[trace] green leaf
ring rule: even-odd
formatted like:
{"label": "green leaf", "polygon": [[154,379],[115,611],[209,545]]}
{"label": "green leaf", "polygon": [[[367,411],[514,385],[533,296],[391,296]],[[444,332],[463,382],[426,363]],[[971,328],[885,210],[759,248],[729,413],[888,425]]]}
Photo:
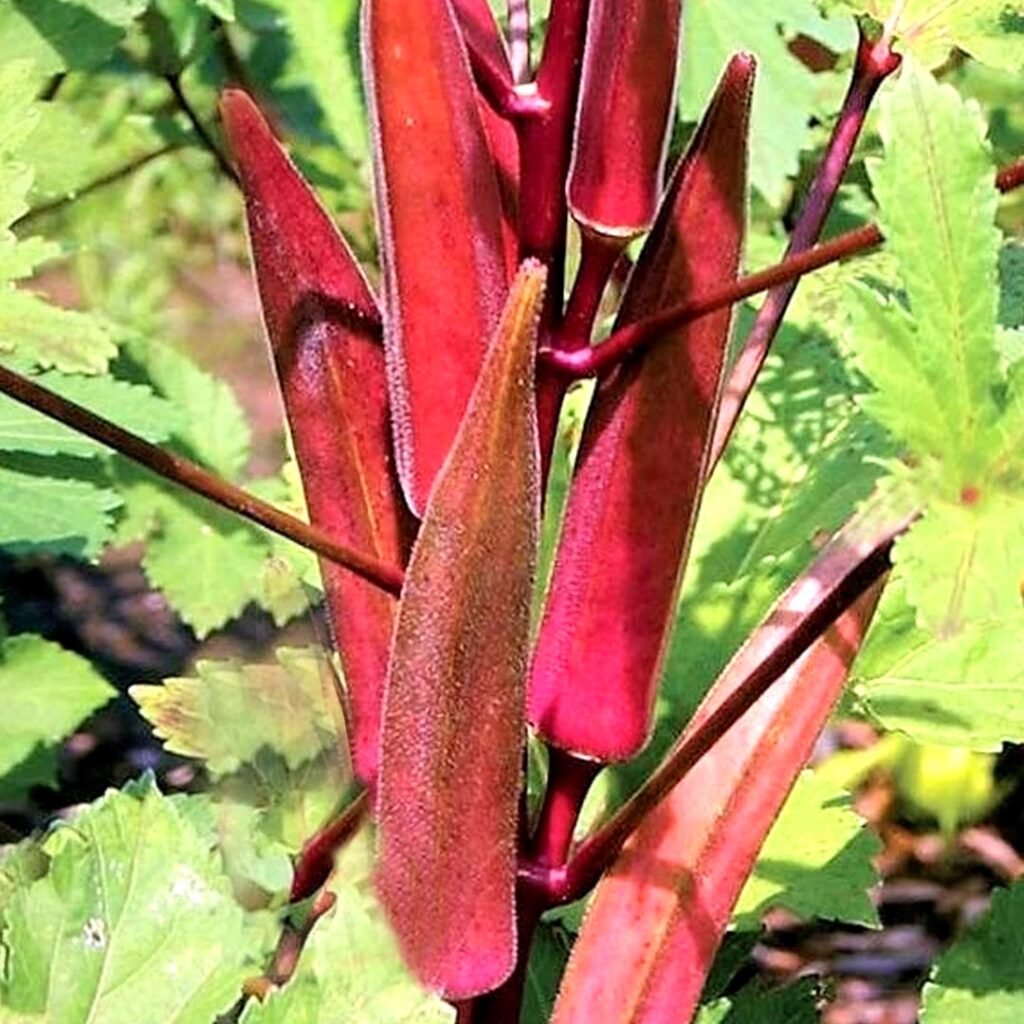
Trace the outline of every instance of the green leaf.
{"label": "green leaf", "polygon": [[150,782],[109,793],[69,823],[56,828],[43,845],[52,861],[48,875],[16,890],[5,910],[4,942],[9,958],[2,991],[4,1006],[19,1013],[42,1013],[47,1020],[70,1024],[159,1024],[209,1021],[232,1004],[245,973],[242,913],[231,897],[226,879],[207,845]]}
{"label": "green leaf", "polygon": [[31,57],[42,73],[50,74],[68,70],[80,70],[96,67],[109,56],[124,37],[125,29],[149,5],[149,0],[30,0],[30,2],[8,2],[0,5],[0,65],[15,57]]}
{"label": "green leaf", "polygon": [[321,0],[317,3],[309,3],[304,0],[271,0],[273,6],[282,12],[298,59],[301,63],[304,86],[311,86],[334,140],[351,159],[363,162],[368,156],[365,103],[361,85],[358,40],[359,0]]}
{"label": "green leaf", "polygon": [[251,1002],[242,1018],[243,1024],[335,1024],[340,1021],[358,1021],[362,1024],[450,1024],[454,1019],[453,1009],[418,986],[407,972],[368,882],[372,853],[371,835],[365,830],[340,853],[335,875],[337,904],[327,916],[317,923],[307,944],[296,975],[281,991],[273,992],[263,1004]]}
{"label": "green leaf", "polygon": [[116,352],[111,325],[93,314],[56,307],[32,292],[7,288],[0,291],[0,353],[15,353],[20,361],[28,361],[44,369],[55,368],[68,373],[96,374],[104,372]]}
{"label": "green leaf", "polygon": [[[88,409],[117,422],[122,427],[152,442],[165,441],[184,420],[176,406],[154,394],[149,388],[109,378],[89,377],[72,377],[52,372],[38,375],[34,378],[37,383]],[[50,418],[4,396],[0,396],[0,451],[20,451],[43,455],[59,454],[87,458],[110,453],[108,449]]]}
{"label": "green leaf", "polygon": [[184,413],[184,425],[179,424],[176,433],[196,458],[219,475],[236,482],[250,457],[250,431],[244,412],[229,385],[201,369],[186,356],[166,345],[138,338],[129,342],[127,349],[131,358],[141,364],[149,382],[156,391],[174,403]]}
{"label": "green leaf", "polygon": [[542,921],[535,932],[527,965],[520,1024],[549,1024],[560,982],[568,957],[571,945],[568,933],[558,925]]}
{"label": "green leaf", "polygon": [[1000,235],[994,221],[997,199],[989,151],[983,139],[984,123],[950,86],[940,85],[912,59],[905,63],[896,87],[887,94],[881,107],[881,128],[886,159],[870,163],[870,174],[880,206],[881,223],[905,288],[909,314],[895,301],[886,302],[858,288],[852,293],[858,308],[856,347],[862,367],[879,391],[868,407],[920,456],[940,458],[950,477],[968,484],[985,423],[996,416],[992,389],[999,376],[994,339],[998,301],[997,269]]}
{"label": "green leaf", "polygon": [[1024,575],[1024,497],[984,493],[976,504],[933,501],[922,519],[897,541],[893,555],[894,564],[905,581],[907,599],[917,608],[918,624],[944,638],[952,637],[967,624],[1008,618],[1021,612]]}
{"label": "green leaf", "polygon": [[206,501],[173,488],[131,468],[119,467],[127,514],[117,530],[119,542],[145,538],[147,545],[142,565],[152,585],[163,591],[171,604],[200,637],[205,636],[241,613],[258,595],[267,548],[260,531]]}
{"label": "green leaf", "polygon": [[233,21],[235,17],[235,0],[198,0],[199,5],[208,9],[211,13],[225,21]]}
{"label": "green leaf", "polygon": [[199,661],[196,677],[168,678],[160,685],[135,685],[129,692],[170,752],[204,759],[215,776],[233,772],[265,748],[278,753],[292,770],[325,750],[334,750],[337,740],[332,710],[325,700],[335,700],[327,666],[309,649],[278,648],[276,664],[248,664],[238,661]]}
{"label": "green leaf", "polygon": [[111,534],[113,511],[121,505],[121,499],[114,491],[97,487],[78,479],[60,479],[26,473],[7,467],[0,461],[0,547],[23,549],[28,545],[45,546],[48,552],[66,554],[81,558],[95,556]]}
{"label": "green leaf", "polygon": [[[810,118],[819,112],[820,76],[815,76],[789,52],[779,26],[798,21],[802,32],[812,30],[815,23],[825,25],[816,15],[813,0],[750,0],[742,4],[725,4],[709,0],[689,0],[684,6],[683,58],[681,68],[681,116],[688,121],[697,121],[728,58],[739,49],[755,53],[759,64],[751,126],[750,178],[753,185],[774,207],[782,206],[787,178],[797,172],[799,155],[808,139]],[[846,49],[856,45],[852,22],[846,28]]]}
{"label": "green leaf", "polygon": [[877,837],[865,828],[863,820],[851,809],[848,796],[812,771],[803,772],[760,851],[754,872],[743,889],[734,912],[734,927],[756,927],[763,913],[770,907],[783,906],[802,917],[844,921],[878,927],[877,913],[867,891],[879,881],[871,862],[882,846]]}
{"label": "green leaf", "polygon": [[916,625],[916,610],[907,600],[903,585],[897,579],[888,586],[861,654],[855,664],[852,679],[868,711],[889,729],[900,729],[918,741],[958,745],[981,751],[998,751],[1004,741],[1024,738],[1024,672],[1019,657],[1020,638],[1024,629],[1024,610],[1015,610],[1004,618],[969,623],[957,633],[946,637]]}
{"label": "green leaf", "polygon": [[902,49],[929,67],[936,67],[946,62],[955,47],[985,63],[1014,72],[1024,67],[1024,15],[1018,5],[1004,0],[911,0],[901,5],[891,0],[825,0],[820,5],[827,9],[841,7],[856,13],[865,13],[881,23],[887,21],[895,9],[899,14],[893,29]]}
{"label": "green leaf", "polygon": [[6,638],[0,645],[0,702],[6,711],[0,722],[0,775],[5,774],[30,754],[37,744],[52,745],[65,737],[85,718],[115,696],[117,692],[95,670],[88,661],[38,636],[24,634]]}
{"label": "green leaf", "polygon": [[924,987],[921,1024],[962,1024],[966,1021],[982,1021],[986,1024],[1017,1024],[1024,1012],[1024,958],[1020,955],[1024,944],[1024,883],[1019,882],[1008,889],[996,891],[988,912],[972,929],[941,956],[933,969],[931,981]]}
{"label": "green leaf", "polygon": [[734,997],[718,999],[702,1007],[693,1024],[815,1024],[819,1019],[817,1008],[817,994],[813,979],[804,979],[795,983],[768,990],[758,983],[746,986]]}

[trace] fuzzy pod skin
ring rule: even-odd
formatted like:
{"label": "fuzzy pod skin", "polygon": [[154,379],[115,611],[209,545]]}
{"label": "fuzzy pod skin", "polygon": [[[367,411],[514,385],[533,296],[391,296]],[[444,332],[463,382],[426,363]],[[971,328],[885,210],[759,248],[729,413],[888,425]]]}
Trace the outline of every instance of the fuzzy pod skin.
{"label": "fuzzy pod skin", "polygon": [[[478,107],[498,181],[502,215],[502,234],[510,282],[516,270],[518,253],[519,142],[512,121],[497,113],[478,90],[477,99]],[[453,5],[465,43],[471,54],[476,54],[477,61],[486,65],[486,73],[501,80],[510,92],[513,88],[512,77],[507,48],[499,27],[486,0],[454,0]]]}
{"label": "fuzzy pod skin", "polygon": [[[266,329],[312,522],[393,565],[403,565],[415,533],[415,523],[404,503],[392,461],[386,379],[377,305],[355,260],[317,198],[284,152],[254,102],[240,90],[227,90],[220,101],[225,132],[238,166],[245,201],[251,250]],[[396,599],[333,563],[321,558],[330,624],[345,676],[349,741],[356,776],[371,785],[378,767],[381,706]]]}
{"label": "fuzzy pod skin", "polygon": [[[837,701],[882,589],[882,580],[865,592],[711,749],[640,825],[596,890],[562,983],[551,1024],[681,1024],[690,1020],[739,895],[750,874],[760,848]],[[749,649],[742,650],[697,711],[681,742],[695,733],[749,671]]]}
{"label": "fuzzy pod skin", "polygon": [[[702,489],[710,436],[722,384],[732,312],[724,309],[683,326],[621,365],[600,383],[586,423],[551,584],[534,654],[528,697],[528,717],[541,736],[556,746],[599,761],[627,760],[641,750],[649,736],[655,695]],[[754,57],[739,54],[730,61],[704,120],[671,183],[657,221],[631,278],[617,322],[621,327],[737,277],[745,223],[748,117],[755,70]]]}
{"label": "fuzzy pod skin", "polygon": [[532,589],[536,570],[540,512],[540,478],[534,386],[535,341],[546,276],[541,264],[528,260],[518,275],[454,445],[438,477],[411,558],[397,618],[385,699],[382,764],[378,794],[378,891],[408,965],[423,983],[450,999],[465,999],[498,987],[512,972],[516,958],[515,895],[517,821],[525,734],[523,706]]}
{"label": "fuzzy pod skin", "polygon": [[449,0],[364,0],[362,34],[370,119],[373,130],[376,206],[384,277],[385,349],[399,476],[412,510],[421,515],[436,476],[452,445],[500,316],[509,283],[497,174],[482,122],[465,46]]}
{"label": "fuzzy pod skin", "polygon": [[674,108],[682,16],[682,0],[593,0],[589,16],[574,151],[569,177],[568,196],[571,213],[580,225],[599,234],[628,238],[648,230],[654,221],[662,191],[663,172]]}

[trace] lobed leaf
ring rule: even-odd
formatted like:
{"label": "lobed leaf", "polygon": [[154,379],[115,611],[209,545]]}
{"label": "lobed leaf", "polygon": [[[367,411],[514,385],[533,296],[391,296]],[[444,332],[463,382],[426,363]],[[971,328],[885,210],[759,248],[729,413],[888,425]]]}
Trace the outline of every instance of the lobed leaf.
{"label": "lobed leaf", "polygon": [[148,782],[109,793],[69,823],[58,827],[44,841],[44,852],[52,858],[48,874],[14,891],[4,910],[4,941],[8,960],[0,997],[4,1012],[42,1013],[41,1019],[69,1024],[103,1021],[112,1024],[164,1024],[168,1021],[208,1021],[231,1007],[247,969],[241,960],[245,949],[242,914],[207,843]]}
{"label": "lobed leaf", "polygon": [[673,114],[683,0],[594,0],[589,12],[573,158],[569,175],[568,196],[571,213],[580,224],[601,234],[630,237],[649,229],[655,217],[662,190],[663,169]]}
{"label": "lobed leaf", "polygon": [[395,630],[385,700],[378,813],[380,827],[377,887],[408,963],[423,983],[450,998],[464,998],[493,989],[509,975],[515,962],[515,848],[524,736],[523,707],[531,596],[537,560],[540,496],[538,444],[534,392],[535,337],[546,273],[539,263],[527,262],[517,278],[458,435],[433,490],[407,572]]}
{"label": "lobed leaf", "polygon": [[85,718],[115,696],[115,691],[85,659],[39,636],[23,634],[0,641],[0,696],[6,712],[0,727],[0,775],[4,775],[30,755],[39,743],[48,747],[63,739]]}
{"label": "lobed leaf", "polygon": [[[254,104],[240,91],[228,91],[222,104],[227,134],[241,170],[253,257],[267,328],[311,520],[357,548],[396,566],[403,563],[414,531],[392,468],[384,355],[377,336],[378,310],[363,276],[340,235],[280,146]],[[395,599],[347,571],[325,560],[321,562],[332,628],[344,670],[350,705],[350,743],[357,776],[369,783],[376,774],[379,751],[380,707],[395,606]]]}
{"label": "lobed leaf", "polygon": [[334,728],[326,703],[322,664],[312,652],[282,647],[276,653],[277,664],[246,664],[236,661],[199,661],[194,677],[169,677],[159,685],[132,685],[130,694],[168,751],[205,760],[209,771],[216,776],[237,770],[244,763],[253,763],[263,749],[279,754],[292,771],[335,743]]}
{"label": "lobed leaf", "polygon": [[[615,371],[597,389],[581,443],[552,580],[532,666],[528,703],[529,718],[541,735],[558,746],[602,760],[623,760],[637,753],[648,738],[655,694],[702,488],[711,428],[722,382],[731,315],[726,309],[682,327]],[[643,250],[619,313],[619,327],[737,276],[745,221],[747,124],[755,65],[749,54],[733,57],[699,132],[673,178],[656,225]]]}
{"label": "lobed leaf", "polygon": [[448,0],[367,0],[363,8],[364,59],[374,140],[377,211],[384,275],[385,343],[398,467],[404,491],[414,512],[422,513],[432,486],[456,435],[501,311],[508,280],[498,181],[479,111],[464,44]]}
{"label": "lobed leaf", "polygon": [[996,415],[992,392],[999,375],[994,338],[998,304],[997,270],[1000,234],[994,220],[998,198],[982,122],[950,85],[941,85],[917,63],[909,59],[881,107],[881,129],[886,159],[872,163],[869,169],[880,208],[880,221],[905,289],[908,308],[859,287],[853,293],[861,317],[856,344],[860,364],[879,392],[866,401],[869,409],[920,457],[931,456],[942,461],[959,485],[978,482],[971,479],[986,436],[983,427]]}
{"label": "lobed leaf", "polygon": [[1024,1002],[1024,971],[1018,952],[1024,942],[1024,883],[1018,882],[1010,887],[995,892],[988,912],[976,922],[970,930],[939,957],[933,969],[930,981],[924,987],[921,1015],[922,1024],[960,1024],[964,1021],[979,1020],[989,1024],[1016,1024]]}
{"label": "lobed leaf", "polygon": [[[552,1024],[625,1024],[660,1024],[691,1019],[717,948],[760,847],[805,762],[840,693],[878,597],[878,586],[865,593],[759,700],[643,821],[595,892],[567,970]],[[812,574],[798,582],[734,660],[698,710],[680,742],[693,735],[776,641],[821,593],[824,582]],[[857,555],[835,550],[836,566]]]}

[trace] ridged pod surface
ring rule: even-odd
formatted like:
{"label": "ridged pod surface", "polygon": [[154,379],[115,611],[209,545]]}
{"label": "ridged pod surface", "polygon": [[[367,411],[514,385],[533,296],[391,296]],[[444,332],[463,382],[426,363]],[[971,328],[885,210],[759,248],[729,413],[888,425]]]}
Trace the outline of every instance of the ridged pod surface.
{"label": "ridged pod surface", "polygon": [[[681,1024],[691,1019],[725,929],[761,846],[838,699],[881,592],[881,583],[870,588],[755,704],[644,820],[596,889],[563,981],[551,1024]],[[681,742],[697,731],[749,673],[751,659],[760,656],[757,642],[740,652],[697,711]],[[768,621],[768,631],[787,628],[784,619]],[[799,593],[792,591],[786,597],[799,602]]]}
{"label": "ridged pod surface", "polygon": [[591,0],[575,144],[568,189],[569,206],[577,222],[601,234],[630,237],[651,228],[662,191],[662,178],[676,91],[682,0]]}
{"label": "ridged pod surface", "polygon": [[369,108],[374,139],[375,191],[384,278],[385,345],[399,476],[413,512],[421,515],[436,476],[449,451],[478,377],[488,342],[497,326],[509,282],[498,182],[461,33],[448,0],[364,0],[362,33]]}
{"label": "ridged pod surface", "polygon": [[519,273],[452,450],[437,479],[408,568],[396,626],[385,698],[382,765],[378,795],[379,838],[377,888],[408,964],[424,984],[455,1000],[492,990],[512,972],[516,951],[514,901],[518,799],[522,777],[523,709],[531,595],[536,568],[540,505],[539,461],[534,393],[535,339],[546,274],[541,264],[527,261]]}
{"label": "ridged pod surface", "polygon": [[[533,660],[527,714],[539,733],[554,745],[598,760],[622,760],[637,754],[648,738],[656,689],[702,489],[710,435],[722,381],[732,313],[726,308],[679,328],[618,368],[600,383],[588,417],[572,484],[552,581]],[[632,275],[618,319],[619,327],[683,301],[737,275],[746,213],[747,128],[756,62],[747,54],[731,60],[704,120],[673,179],[657,221]]]}
{"label": "ridged pod surface", "polygon": [[[253,101],[242,91],[227,90],[220,104],[227,138],[238,165],[246,206],[250,243],[264,319],[312,522],[359,548],[397,566],[403,565],[415,532],[415,522],[405,506],[392,461],[386,378],[377,305],[355,260],[317,198],[286,155]],[[332,631],[344,670],[349,706],[349,743],[357,777],[370,784],[375,776],[379,755],[380,712],[396,599],[324,558],[321,564]]]}

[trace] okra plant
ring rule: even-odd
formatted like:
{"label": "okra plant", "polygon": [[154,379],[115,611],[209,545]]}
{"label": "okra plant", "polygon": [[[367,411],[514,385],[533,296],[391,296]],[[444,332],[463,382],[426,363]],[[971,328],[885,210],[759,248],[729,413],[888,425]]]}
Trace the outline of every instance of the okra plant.
{"label": "okra plant", "polygon": [[[583,1021],[603,1024],[815,1017],[813,988],[744,988],[716,957],[728,931],[749,935],[768,906],[874,926],[872,843],[840,792],[805,766],[837,703],[919,740],[991,751],[1024,736],[1024,704],[1016,649],[1024,622],[1024,409],[1019,199],[1024,8],[1000,1],[719,5],[693,0],[553,0],[544,17],[525,0],[369,0],[315,4],[218,0],[0,5],[0,174],[5,196],[0,339],[0,543],[14,555],[36,550],[91,559],[108,543],[144,540],[146,574],[199,635],[217,629],[255,599],[281,623],[306,610],[308,588],[321,586],[335,663],[283,647],[272,665],[201,661],[193,675],[132,687],[131,695],[170,751],[203,759],[211,792],[166,798],[146,776],[10,849],[1,863],[4,1021]],[[251,262],[294,459],[283,477],[242,483],[246,448],[229,440],[238,411],[222,385],[161,343],[145,265],[118,279],[104,264],[110,205],[74,222],[78,279],[109,302],[100,314],[57,309],[24,282],[57,248],[34,233],[115,180],[109,169],[85,190],[51,166],[70,118],[122,104],[99,130],[80,116],[76,138],[118,133],[126,79],[140,101],[154,81],[166,94],[146,112],[146,131],[163,141],[116,173],[143,175],[192,144],[194,186],[215,162],[217,216],[245,215]],[[30,762],[111,695],[88,662],[40,637],[18,632],[0,647],[0,686],[14,710],[1,762],[16,790]],[[1009,950],[1023,890],[1012,887],[939,965],[924,997],[928,1024],[1021,1011],[1024,974]],[[294,99],[261,50],[284,24],[294,73],[310,75],[327,128],[287,153]],[[372,180],[375,233],[359,219],[362,167]],[[1012,124],[986,132],[985,113],[1002,102]]]}

